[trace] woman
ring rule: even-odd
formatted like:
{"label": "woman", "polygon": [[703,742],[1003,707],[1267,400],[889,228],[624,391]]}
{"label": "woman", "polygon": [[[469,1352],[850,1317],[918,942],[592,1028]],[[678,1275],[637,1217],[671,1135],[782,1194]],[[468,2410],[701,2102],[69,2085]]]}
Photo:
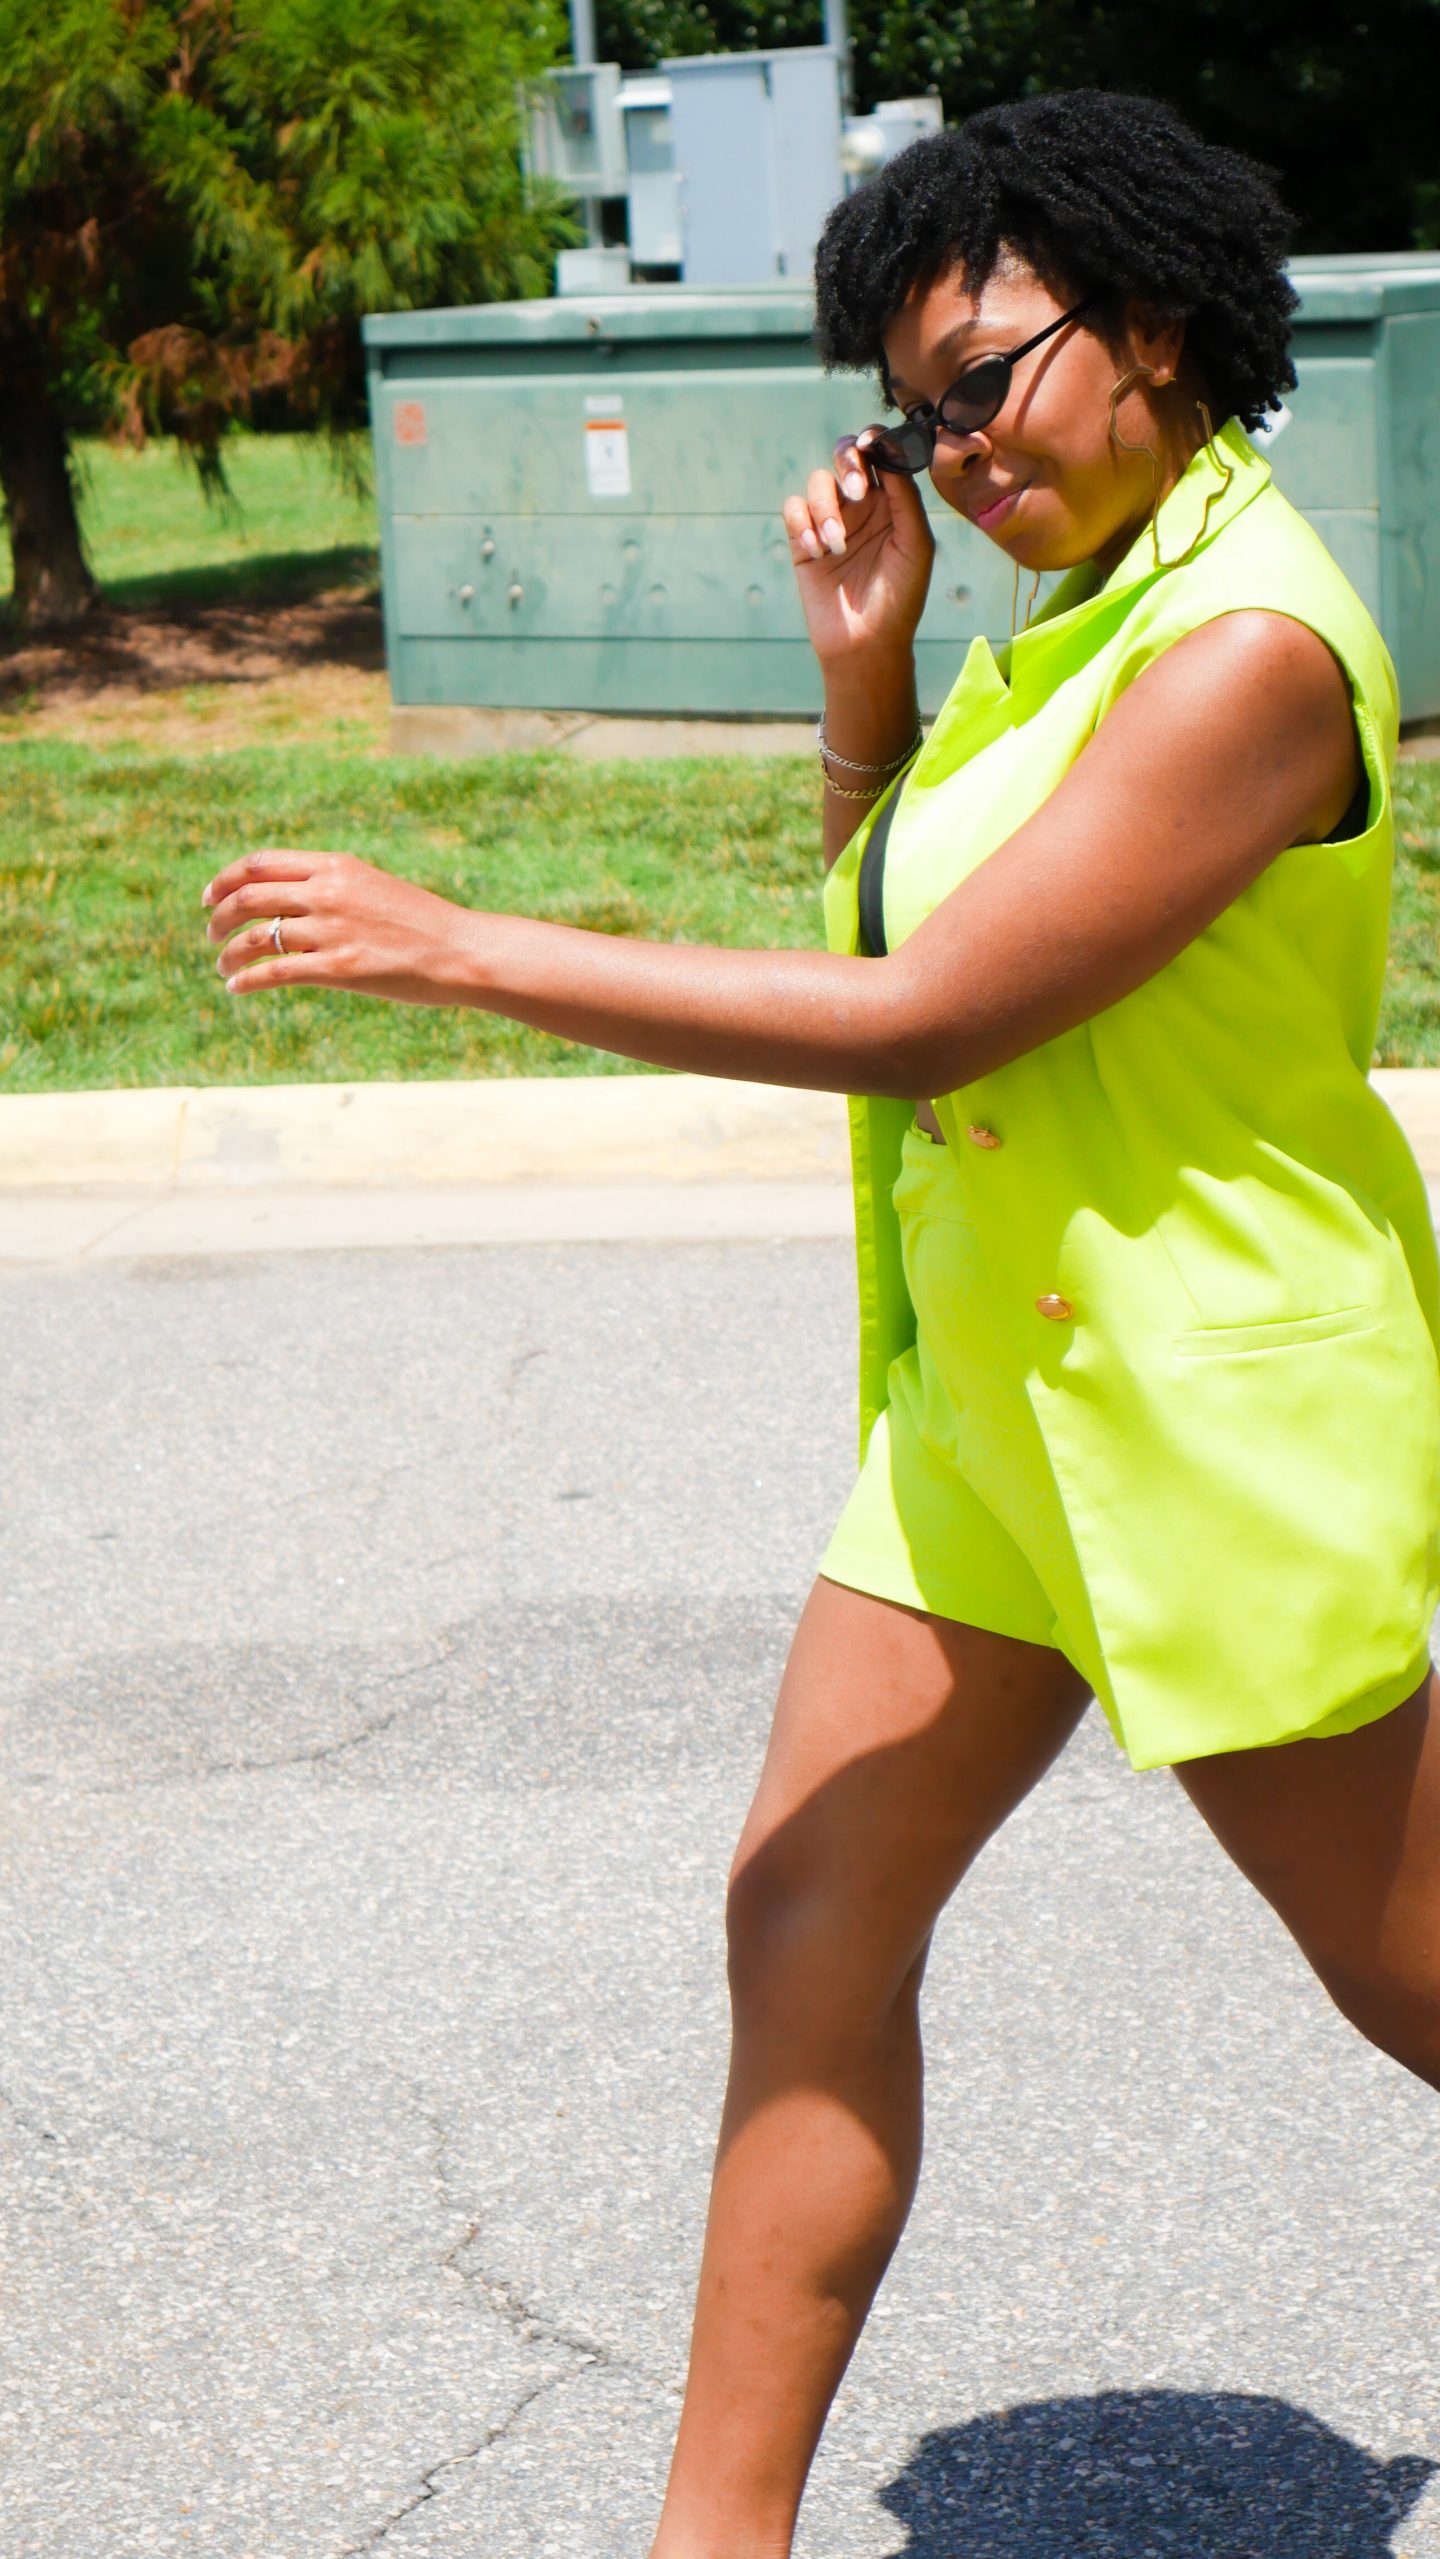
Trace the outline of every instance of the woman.
{"label": "woman", "polygon": [[[992,111],[914,146],[832,213],[817,257],[820,341],[830,363],[876,369],[901,418],[848,440],[783,511],[824,688],[827,953],[656,947],[453,906],[352,858],[268,851],[227,867],[206,892],[231,991],[319,983],[415,1002],[471,1004],[658,1065],[868,1096],[852,1104],[861,1271],[863,1466],[800,1621],[730,1887],[734,2038],[679,2438],[653,2559],[785,2553],[821,2425],[909,2209],[921,2146],[919,1991],[934,1922],[978,1850],[1060,1752],[1094,1692],[1136,1766],[1167,1764],[1360,2030],[1418,2075],[1440,2085],[1440,1729],[1427,1638],[1440,1593],[1440,1274],[1419,1167],[1367,1079],[1383,972],[1392,845],[1393,673],[1370,619],[1246,436],[1291,382],[1282,214],[1265,175],[1146,100],[1079,92]],[[915,468],[1024,575],[1069,572],[1031,626],[998,652],[978,641],[922,750],[912,652],[933,556]]]}

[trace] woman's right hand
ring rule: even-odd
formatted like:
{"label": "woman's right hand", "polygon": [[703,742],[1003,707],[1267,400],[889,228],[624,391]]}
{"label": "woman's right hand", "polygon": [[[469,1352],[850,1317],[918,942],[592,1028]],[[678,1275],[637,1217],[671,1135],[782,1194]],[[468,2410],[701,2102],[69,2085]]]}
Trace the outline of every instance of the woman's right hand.
{"label": "woman's right hand", "polygon": [[836,445],[833,468],[812,472],[804,495],[787,497],[782,510],[811,642],[822,665],[838,665],[871,655],[888,658],[911,648],[926,599],[936,544],[915,481],[907,475],[872,473],[863,458],[866,436],[863,432]]}

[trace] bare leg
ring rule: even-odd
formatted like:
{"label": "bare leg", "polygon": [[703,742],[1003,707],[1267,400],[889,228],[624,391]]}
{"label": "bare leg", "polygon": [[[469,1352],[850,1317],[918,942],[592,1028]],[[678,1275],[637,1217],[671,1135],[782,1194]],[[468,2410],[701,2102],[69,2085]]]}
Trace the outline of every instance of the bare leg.
{"label": "bare leg", "polygon": [[769,1751],[732,1867],[729,1918],[733,2043],[696,2307],[687,2393],[653,2559],[780,2559],[789,2549],[805,2479],[831,2402],[909,2211],[920,2163],[922,2065],[917,1998],[934,1921],[979,1849],[1062,1749],[1088,1703],[1086,1686],[1061,1653],[904,1608],[819,1580],[802,1616],[779,1696]]}
{"label": "bare leg", "polygon": [[1338,2006],[1367,2038],[1432,2086],[1440,2087],[1440,1676],[1434,1672],[1407,1702],[1357,1733],[1179,1763],[1174,1773],[1227,1851],[1282,1918]]}

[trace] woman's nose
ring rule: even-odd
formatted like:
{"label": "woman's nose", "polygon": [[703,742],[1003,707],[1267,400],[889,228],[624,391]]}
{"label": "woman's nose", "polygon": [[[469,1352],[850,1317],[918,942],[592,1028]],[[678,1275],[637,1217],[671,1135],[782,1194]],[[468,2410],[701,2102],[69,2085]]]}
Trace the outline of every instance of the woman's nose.
{"label": "woman's nose", "polygon": [[959,481],[989,448],[982,430],[968,433],[943,425],[937,434],[930,466],[930,476],[935,483]]}

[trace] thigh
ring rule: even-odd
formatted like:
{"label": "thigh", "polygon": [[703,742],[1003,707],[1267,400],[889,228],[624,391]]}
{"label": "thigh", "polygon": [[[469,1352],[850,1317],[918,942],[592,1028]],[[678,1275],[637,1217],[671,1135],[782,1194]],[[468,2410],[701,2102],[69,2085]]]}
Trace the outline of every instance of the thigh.
{"label": "thigh", "polygon": [[1355,1732],[1220,1755],[1176,1764],[1173,1772],[1231,1857],[1283,1919],[1329,1987],[1378,1977],[1435,1981],[1440,1949],[1440,1678],[1434,1671],[1407,1701]]}
{"label": "thigh", "polygon": [[1091,1691],[1065,1655],[1054,1649],[923,1612],[820,1578],[802,1613],[780,1689],[762,1774],[735,1854],[731,1886],[745,1904],[779,1911],[781,1926],[792,1938],[807,1912],[821,1919],[828,1947],[873,1988],[902,1978],[924,1949],[936,1916],[981,1846],[1059,1754],[1086,1709]]}

